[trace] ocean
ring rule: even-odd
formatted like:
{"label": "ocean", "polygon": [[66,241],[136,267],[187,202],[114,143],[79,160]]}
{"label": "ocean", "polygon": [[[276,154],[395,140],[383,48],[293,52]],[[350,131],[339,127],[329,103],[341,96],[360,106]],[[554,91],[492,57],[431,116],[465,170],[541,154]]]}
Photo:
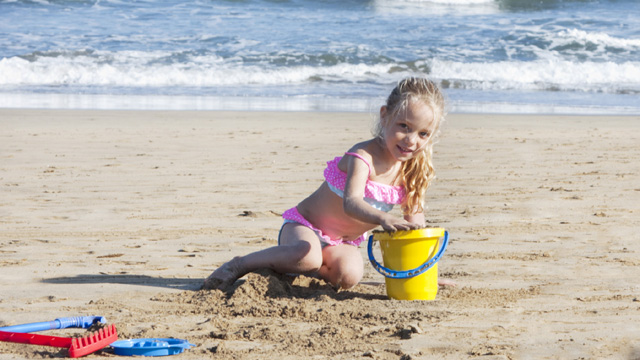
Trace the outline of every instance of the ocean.
{"label": "ocean", "polygon": [[15,108],[221,110],[376,111],[398,79],[408,76],[427,76],[440,84],[450,102],[449,112],[640,115],[640,3],[635,0],[186,0],[0,0],[0,107]]}

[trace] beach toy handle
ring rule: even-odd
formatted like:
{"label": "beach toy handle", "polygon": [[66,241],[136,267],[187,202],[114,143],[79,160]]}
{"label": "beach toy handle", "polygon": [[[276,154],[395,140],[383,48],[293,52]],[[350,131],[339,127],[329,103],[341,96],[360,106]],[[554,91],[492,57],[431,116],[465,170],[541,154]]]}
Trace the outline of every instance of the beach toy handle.
{"label": "beach toy handle", "polygon": [[0,331],[27,333],[56,329],[75,328],[82,328],[87,329],[98,322],[103,323],[107,322],[105,318],[101,316],[80,316],[76,317],[72,317],[58,318],[52,321],[40,322],[4,327],[0,327]]}
{"label": "beach toy handle", "polygon": [[367,249],[370,262],[375,269],[381,274],[388,278],[399,279],[405,279],[417,276],[428,270],[436,264],[442,256],[448,244],[448,231],[445,230],[444,237],[439,250],[436,255],[418,267],[410,270],[401,271],[397,270],[393,270],[385,267],[376,260],[373,254],[372,243],[373,245],[373,234],[369,237]]}

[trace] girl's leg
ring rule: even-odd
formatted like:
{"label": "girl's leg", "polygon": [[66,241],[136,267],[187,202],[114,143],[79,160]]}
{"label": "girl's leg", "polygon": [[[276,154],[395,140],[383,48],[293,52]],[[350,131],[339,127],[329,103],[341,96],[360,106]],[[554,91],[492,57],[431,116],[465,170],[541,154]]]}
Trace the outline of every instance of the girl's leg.
{"label": "girl's leg", "polygon": [[322,249],[319,239],[314,231],[302,225],[295,223],[288,223],[283,226],[280,235],[280,245],[255,252],[244,256],[236,257],[216,269],[205,281],[203,287],[205,289],[223,289],[234,283],[237,279],[248,273],[261,268],[268,268],[280,273],[299,273],[316,272],[322,265]]}
{"label": "girl's leg", "polygon": [[323,260],[323,264],[318,273],[322,278],[330,283],[337,288],[349,289],[358,284],[363,276],[364,266],[362,256],[357,247],[346,244],[335,246],[327,246],[322,250]]}

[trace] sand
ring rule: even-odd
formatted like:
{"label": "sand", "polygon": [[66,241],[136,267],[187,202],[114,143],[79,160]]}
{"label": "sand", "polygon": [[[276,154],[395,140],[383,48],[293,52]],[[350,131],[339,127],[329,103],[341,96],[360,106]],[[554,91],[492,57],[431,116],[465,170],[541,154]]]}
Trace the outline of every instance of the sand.
{"label": "sand", "polygon": [[[428,193],[428,226],[447,228],[452,241],[440,264],[440,276],[455,280],[458,287],[441,289],[435,301],[403,301],[387,299],[383,277],[367,263],[363,282],[351,290],[337,292],[320,280],[304,276],[283,276],[267,271],[249,274],[230,291],[199,291],[204,276],[233,256],[275,245],[281,221],[279,215],[319,186],[325,162],[369,136],[372,115],[359,113],[170,112],[13,110],[0,111],[0,326],[51,320],[64,316],[101,315],[117,325],[121,338],[172,337],[188,340],[196,346],[175,358],[256,359],[640,359],[640,237],[640,117],[480,115],[451,114],[444,125],[434,158],[438,176]],[[66,349],[0,342],[0,359],[66,357]],[[93,359],[118,357],[108,348],[86,357]],[[48,331],[49,335],[80,335],[83,329]]]}

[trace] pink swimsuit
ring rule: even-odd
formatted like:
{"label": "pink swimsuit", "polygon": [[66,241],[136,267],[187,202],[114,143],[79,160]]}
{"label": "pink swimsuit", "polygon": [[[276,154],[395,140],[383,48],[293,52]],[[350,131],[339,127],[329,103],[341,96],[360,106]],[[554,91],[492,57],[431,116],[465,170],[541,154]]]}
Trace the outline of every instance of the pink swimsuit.
{"label": "pink swimsuit", "polygon": [[[378,183],[368,180],[365,187],[364,200],[377,209],[388,212],[392,209],[394,205],[402,203],[405,197],[405,189],[401,186],[395,186]],[[303,225],[315,231],[323,244],[332,245],[348,244],[356,246],[366,240],[367,233],[363,234],[355,240],[351,241],[344,241],[340,238],[334,239],[324,234],[322,230],[317,228],[301,215],[298,211],[296,207],[283,212],[284,224],[295,222]],[[338,168],[338,164],[342,157],[336,157],[334,160],[327,162],[327,167],[324,171],[325,180],[331,190],[339,196],[343,197],[344,190],[346,183],[347,174]],[[354,156],[365,162],[369,168],[369,175],[371,172],[371,165],[359,154],[347,152],[345,155]]]}

